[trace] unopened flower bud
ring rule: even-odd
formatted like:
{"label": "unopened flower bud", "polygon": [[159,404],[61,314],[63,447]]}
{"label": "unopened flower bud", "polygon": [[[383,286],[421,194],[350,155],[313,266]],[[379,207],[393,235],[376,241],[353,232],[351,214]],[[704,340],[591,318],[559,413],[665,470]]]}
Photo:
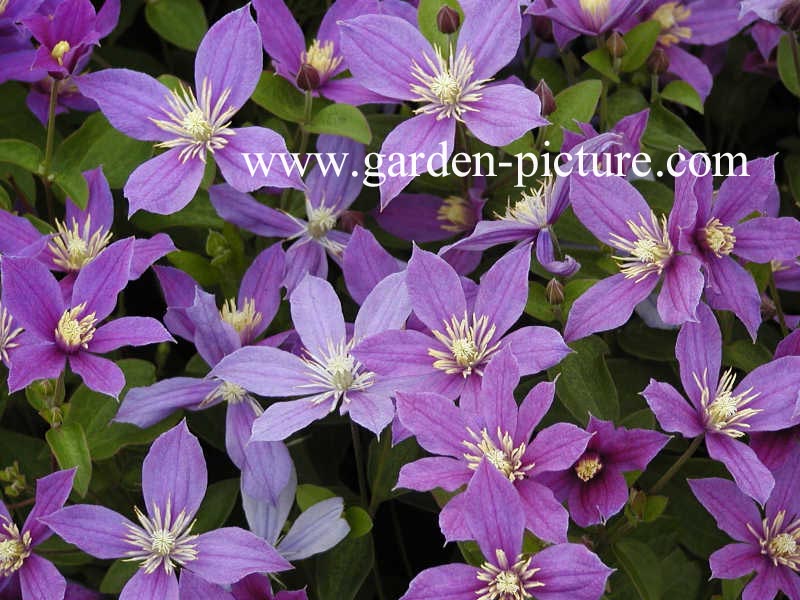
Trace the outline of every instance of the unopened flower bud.
{"label": "unopened flower bud", "polygon": [[667,71],[670,65],[669,59],[666,53],[662,48],[656,47],[647,60],[647,67],[651,74],[657,75],[661,75]]}
{"label": "unopened flower bud", "polygon": [[541,79],[537,85],[534,91],[539,98],[541,103],[541,114],[543,117],[547,117],[555,111],[557,107],[554,95],[544,79]]}
{"label": "unopened flower bud", "polygon": [[436,18],[437,26],[440,32],[444,34],[453,34],[458,30],[461,20],[459,13],[454,9],[447,5],[443,5],[438,12]]}
{"label": "unopened flower bud", "polygon": [[768,295],[761,293],[761,304],[760,309],[763,320],[770,320],[774,319],[777,315],[777,308],[775,303]]}
{"label": "unopened flower bud", "polygon": [[612,58],[618,59],[623,57],[627,51],[627,45],[622,36],[617,32],[613,32],[606,41],[606,47]]}
{"label": "unopened flower bud", "polygon": [[554,41],[553,32],[552,21],[548,18],[541,16],[533,16],[533,31],[536,37],[544,42],[549,43]]}
{"label": "unopened flower bud", "polygon": [[547,283],[545,292],[548,303],[554,306],[561,305],[564,301],[565,297],[563,284],[554,278]]}
{"label": "unopened flower bud", "polygon": [[4,483],[3,490],[4,494],[8,497],[17,497],[23,493],[27,486],[25,475],[20,472],[18,463],[16,460],[12,465],[0,470],[0,482]]}
{"label": "unopened flower bud", "polygon": [[315,67],[307,63],[301,64],[301,66],[296,79],[297,86],[302,90],[307,91],[311,91],[317,89],[321,83],[319,73]]}
{"label": "unopened flower bud", "polygon": [[786,0],[779,10],[778,15],[779,24],[786,29],[790,31],[796,32],[800,30],[800,0]]}

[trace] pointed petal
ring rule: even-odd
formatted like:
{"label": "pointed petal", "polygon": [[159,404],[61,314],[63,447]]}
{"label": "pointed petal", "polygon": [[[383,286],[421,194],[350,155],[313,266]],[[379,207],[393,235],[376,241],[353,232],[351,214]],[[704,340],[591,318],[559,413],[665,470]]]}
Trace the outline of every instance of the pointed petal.
{"label": "pointed petal", "polygon": [[617,469],[613,468],[604,469],[590,481],[585,483],[580,482],[572,488],[569,498],[569,506],[570,514],[575,522],[582,527],[587,527],[594,524],[603,523],[612,516],[616,514],[623,508],[629,497],[629,491],[624,477]]}
{"label": "pointed petal", "polygon": [[266,156],[288,155],[288,150],[284,139],[277,133],[270,129],[262,127],[245,127],[233,129],[234,135],[228,138],[225,147],[215,152],[215,160],[226,182],[239,192],[248,192],[263,187],[270,187],[304,189],[304,185],[299,174],[294,170],[287,174],[283,168],[271,168],[266,171],[260,168],[251,169],[244,155],[261,153]]}
{"label": "pointed petal", "polygon": [[533,430],[539,423],[550,408],[554,399],[555,389],[555,383],[546,381],[539,383],[532,388],[525,398],[520,406],[517,418],[517,429],[514,439],[525,440],[529,440],[533,432]]}
{"label": "pointed petal", "polygon": [[554,328],[541,326],[527,326],[516,330],[504,338],[502,346],[510,348],[518,364],[521,376],[541,372],[554,366],[573,351],[566,344],[558,331]]}
{"label": "pointed petal", "polygon": [[291,401],[277,402],[268,407],[264,413],[254,422],[251,440],[269,442],[283,441],[298,431],[302,430],[310,424],[325,417],[336,406],[332,406],[332,395],[322,402],[314,402],[315,398],[303,398]]}
{"label": "pointed petal", "polygon": [[179,588],[180,597],[184,599],[193,598],[201,598],[204,600],[235,600],[235,596],[228,592],[218,585],[207,582],[203,579],[195,575],[187,569],[181,571],[180,575]]}
{"label": "pointed petal", "polygon": [[555,498],[552,491],[537,481],[527,479],[517,483],[516,488],[519,494],[525,512],[527,528],[539,538],[549,543],[562,543],[567,541],[567,533],[569,522],[569,515],[562,505]]}
{"label": "pointed petal", "polygon": [[412,581],[407,591],[399,600],[430,600],[434,597],[438,600],[463,600],[477,596],[477,590],[484,586],[476,577],[477,568],[464,564],[451,564],[430,568],[421,572]]}
{"label": "pointed petal", "polygon": [[401,270],[400,262],[388,253],[377,241],[371,231],[358,226],[353,231],[350,241],[344,251],[343,256],[343,270],[345,282],[350,295],[360,305],[372,289],[382,280],[389,275]]}
{"label": "pointed petal", "polygon": [[299,233],[303,230],[303,225],[287,214],[262,204],[248,194],[238,191],[228,184],[220,184],[209,187],[209,193],[210,201],[219,215],[224,219],[246,230],[263,237],[290,237]]}
{"label": "pointed petal", "polygon": [[165,215],[174,213],[185,207],[192,199],[197,191],[203,176],[205,165],[199,158],[189,158],[185,162],[180,159],[181,148],[173,148],[143,163],[132,172],[124,186],[124,194],[129,202],[129,216],[140,210]]}
{"label": "pointed petal", "polygon": [[433,359],[428,353],[429,348],[438,347],[436,340],[418,331],[408,330],[400,331],[386,331],[372,336],[359,343],[352,351],[352,355],[368,369],[376,373],[395,377],[428,375],[435,371],[432,365]]}
{"label": "pointed petal", "polygon": [[722,184],[717,194],[713,212],[720,221],[726,224],[734,225],[754,211],[763,211],[766,207],[762,204],[769,196],[772,188],[775,184],[774,156],[751,160],[746,163],[748,177],[729,176]]}
{"label": "pointed petal", "polygon": [[285,254],[279,244],[274,244],[263,251],[256,257],[246,271],[241,283],[238,297],[239,307],[243,306],[247,299],[253,299],[256,309],[263,317],[259,328],[262,332],[273,319],[278,309],[281,297],[280,286],[285,270]]}
{"label": "pointed petal", "polygon": [[40,379],[55,379],[63,372],[66,361],[66,355],[53,343],[47,342],[22,345],[14,350],[11,356],[11,362],[8,380],[9,392],[15,392],[26,387],[33,381]]}
{"label": "pointed petal", "polygon": [[733,391],[736,395],[751,389],[759,394],[747,407],[762,411],[747,420],[752,431],[780,430],[798,423],[798,389],[800,389],[800,375],[797,371],[800,367],[800,357],[791,356],[778,359],[756,368],[743,379]]}
{"label": "pointed petal", "polygon": [[514,390],[519,382],[519,370],[516,360],[507,346],[492,358],[484,371],[478,403],[480,407],[487,431],[492,432],[499,430],[513,434],[517,429],[517,415],[518,409],[514,396]]}
{"label": "pointed petal", "polygon": [[707,305],[699,304],[697,312],[698,321],[686,323],[681,329],[678,335],[676,345],[676,354],[679,364],[681,381],[685,390],[696,406],[699,407],[701,391],[695,379],[695,375],[702,382],[704,381],[710,389],[716,389],[721,366],[721,357],[722,341],[721,332],[715,315]]}
{"label": "pointed petal", "polygon": [[306,51],[304,35],[286,4],[281,0],[253,0],[253,4],[256,10],[258,26],[261,32],[261,37],[264,49],[273,60],[281,65],[286,72],[295,74],[299,71],[302,52]]}
{"label": "pointed petal", "polygon": [[443,330],[444,323],[449,323],[453,317],[460,319],[466,315],[466,303],[459,277],[452,267],[441,258],[432,253],[421,250],[415,247],[407,271],[408,275],[406,281],[411,302],[415,315],[431,330]]}
{"label": "pointed petal", "polygon": [[538,569],[537,580],[545,585],[535,589],[537,600],[561,600],[565,598],[572,600],[595,600],[603,595],[607,580],[612,571],[600,561],[598,557],[581,544],[561,544],[543,549],[533,557],[530,567]]}
{"label": "pointed petal", "polygon": [[632,239],[633,235],[628,222],[639,223],[643,217],[648,219],[652,212],[638,191],[623,178],[611,176],[607,177],[597,175],[579,176],[573,175],[570,180],[572,206],[577,217],[601,242],[608,244],[615,234],[625,239]]}
{"label": "pointed petal", "polygon": [[449,457],[426,457],[402,466],[396,487],[420,491],[428,491],[438,488],[451,492],[455,491],[467,482],[471,476],[471,472],[462,461]]}
{"label": "pointed petal", "polygon": [[179,585],[175,574],[169,574],[163,569],[160,568],[150,574],[146,574],[142,569],[137,570],[131,579],[127,582],[120,595],[120,600],[140,600],[144,598],[157,598],[160,600],[179,600]]}
{"label": "pointed petal", "polygon": [[252,427],[255,420],[261,414],[261,408],[252,397],[247,396],[244,401],[229,404],[226,411],[225,442],[226,450],[232,462],[241,470],[245,463],[245,449],[249,442],[252,432]]}
{"label": "pointed petal", "polygon": [[133,250],[133,238],[126,239],[111,245],[79,272],[73,287],[71,307],[75,307],[82,303],[86,302],[86,308],[83,314],[95,313],[98,322],[108,316],[116,308],[118,294],[127,286]]}
{"label": "pointed petal", "polygon": [[227,527],[202,534],[196,539],[197,559],[187,564],[187,568],[210,582],[226,585],[237,582],[249,574],[261,572],[273,573],[292,569],[291,565],[283,558],[264,540],[247,531],[233,527]]}
{"label": "pointed petal", "polygon": [[665,431],[678,432],[688,438],[693,438],[701,434],[704,430],[696,409],[691,406],[676,389],[669,384],[658,382],[651,379],[649,385],[642,393],[661,426]]}
{"label": "pointed petal", "polygon": [[290,300],[292,319],[295,328],[303,344],[309,353],[317,357],[329,356],[331,345],[341,344],[345,339],[345,325],[339,299],[330,283],[323,279],[309,275],[302,279],[291,295]]}
{"label": "pointed petal", "polygon": [[125,377],[123,372],[113,361],[85,352],[80,352],[69,355],[69,364],[71,369],[82,378],[85,385],[95,391],[117,398],[125,385]]}
{"label": "pointed petal", "polygon": [[66,590],[66,582],[63,576],[51,562],[34,554],[26,558],[22,568],[18,571],[22,597],[26,600],[55,600],[63,597]]}
{"label": "pointed petal", "polygon": [[658,296],[657,306],[659,314],[665,323],[679,325],[695,319],[697,307],[704,288],[705,279],[700,270],[702,263],[695,257],[686,255],[674,256],[664,272],[664,279],[661,291]]}
{"label": "pointed petal", "polygon": [[463,3],[464,21],[458,33],[458,41],[456,51],[467,50],[475,62],[475,79],[482,79],[492,77],[512,60],[517,53],[521,28],[521,15],[518,2],[511,0],[500,0],[488,4],[475,0],[468,0]]}
{"label": "pointed petal", "polygon": [[239,385],[250,391],[263,396],[272,397],[297,396],[314,392],[304,387],[311,383],[306,366],[299,357],[279,349],[265,346],[249,346],[240,349],[224,358],[212,369],[210,376]]}
{"label": "pointed petal", "polygon": [[217,307],[214,295],[205,292],[196,287],[194,304],[186,310],[186,314],[193,323],[195,332],[193,341],[201,357],[212,367],[216,365],[225,357],[239,349],[241,342],[239,336],[230,324],[224,321]]}
{"label": "pointed petal", "polygon": [[737,541],[752,542],[753,536],[747,527],[747,523],[758,524],[763,520],[755,503],[743,493],[739,489],[734,482],[719,478],[709,478],[705,479],[689,479],[688,483],[697,499],[714,518],[719,528]]}
{"label": "pointed petal", "polygon": [[440,395],[423,392],[413,393],[406,393],[398,392],[396,396],[397,410],[398,417],[403,425],[414,433],[420,445],[431,453],[461,458],[464,452],[463,441],[467,435],[466,426],[460,411],[451,401]]}
{"label": "pointed petal", "polygon": [[89,186],[89,195],[85,210],[78,208],[70,198],[66,200],[66,216],[65,225],[70,226],[74,220],[81,224],[85,223],[87,216],[91,218],[92,231],[101,228],[108,232],[113,224],[114,208],[113,199],[108,182],[103,173],[102,166],[95,169],[84,172],[83,176]]}
{"label": "pointed petal", "polygon": [[[481,277],[481,281],[473,312],[479,316],[486,316],[489,323],[497,327],[496,336],[502,336],[521,317],[528,295],[528,276],[530,265],[530,251],[528,247],[524,246],[508,253],[499,260]],[[457,315],[461,313],[452,313]]]}
{"label": "pointed petal", "polygon": [[349,394],[349,404],[345,404],[342,408],[350,415],[351,419],[379,437],[383,431],[391,422],[395,415],[394,404],[388,395],[368,392],[354,392]]}
{"label": "pointed petal", "polygon": [[61,509],[69,496],[72,488],[75,472],[75,468],[56,472],[37,480],[36,489],[36,501],[24,524],[22,530],[30,533],[32,544],[37,545],[49,538],[52,533],[40,520]]}
{"label": "pointed petal", "polygon": [[[481,99],[473,104],[475,111],[466,111],[463,116],[465,124],[478,139],[492,146],[503,146],[518,139],[530,130],[549,124],[541,115],[540,101],[536,94],[520,85],[512,84],[489,85],[481,91]],[[505,36],[501,39],[513,38],[513,36]]]}
{"label": "pointed petal", "polygon": [[160,381],[150,386],[130,389],[126,394],[114,421],[134,424],[141,428],[147,428],[161,421],[177,410],[184,408],[196,408],[219,385],[217,381],[184,377],[177,377]]}
{"label": "pointed petal", "polygon": [[2,262],[2,299],[3,305],[20,325],[43,340],[53,340],[54,330],[65,308],[57,281],[43,264],[33,259],[4,256]]}
{"label": "pointed petal", "polygon": [[285,559],[293,561],[304,559],[332,548],[347,536],[350,531],[350,526],[342,516],[344,509],[344,503],[342,498],[337,497],[318,502],[300,514],[278,546],[278,550]]}
{"label": "pointed petal", "polygon": [[792,260],[800,254],[800,221],[791,217],[776,218],[766,217],[761,217],[746,221],[735,227],[735,254],[748,261],[759,263],[767,263],[773,260]]}
{"label": "pointed petal", "polygon": [[158,320],[148,317],[122,317],[106,324],[97,329],[89,345],[89,351],[95,353],[105,353],[124,346],[141,346],[168,341],[174,342],[173,338]]}
{"label": "pointed petal", "polygon": [[127,519],[121,515],[105,507],[92,505],[74,505],[62,509],[43,518],[42,521],[60,537],[69,543],[73,544],[91,556],[102,559],[113,559],[125,556],[133,548],[130,543],[126,542],[125,538],[135,526]]}
{"label": "pointed petal", "polygon": [[779,592],[780,588],[780,578],[778,569],[770,568],[766,568],[757,573],[755,577],[747,584],[742,594],[742,600],[763,600],[767,598],[775,598]]}
{"label": "pointed petal", "polygon": [[526,462],[534,462],[536,473],[551,471],[557,471],[569,468],[578,460],[585,450],[592,435],[572,424],[566,423],[558,423],[540,431],[536,436],[526,452],[525,457]]}
{"label": "pointed petal", "polygon": [[387,330],[399,330],[403,328],[411,312],[411,303],[406,283],[406,273],[395,273],[380,281],[364,300],[363,304],[355,320],[353,336],[357,341]]}
{"label": "pointed petal", "polygon": [[709,559],[712,577],[719,579],[736,579],[752,573],[762,562],[763,558],[755,544],[747,543],[736,543],[727,545],[713,553]]}

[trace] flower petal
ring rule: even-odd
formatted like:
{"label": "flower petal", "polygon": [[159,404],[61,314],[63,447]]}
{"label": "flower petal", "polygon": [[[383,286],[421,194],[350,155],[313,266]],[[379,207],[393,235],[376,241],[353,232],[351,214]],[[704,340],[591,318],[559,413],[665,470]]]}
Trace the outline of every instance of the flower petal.
{"label": "flower petal", "polygon": [[756,504],[741,491],[734,482],[719,478],[708,478],[706,479],[689,479],[688,483],[697,499],[714,518],[719,528],[736,540],[750,543],[754,539],[746,524],[760,524],[762,519]]}
{"label": "flower petal", "polygon": [[211,371],[210,376],[237,384],[250,391],[263,396],[272,397],[298,396],[314,392],[303,387],[310,383],[309,373],[305,364],[299,357],[279,349],[265,346],[249,346],[240,349],[222,359]]}
{"label": "flower petal", "polygon": [[347,521],[343,518],[344,502],[342,498],[336,497],[316,503],[300,514],[279,544],[278,549],[281,555],[288,560],[294,561],[304,559],[332,548],[347,536],[350,531],[350,527]]}
{"label": "flower petal", "polygon": [[549,543],[562,543],[567,541],[567,532],[569,524],[569,514],[555,497],[552,491],[540,483],[531,479],[526,479],[516,483],[516,488],[519,494],[525,512],[527,528],[539,538]]}
{"label": "flower petal", "polygon": [[139,210],[165,215],[174,213],[185,207],[192,199],[199,188],[206,165],[198,158],[190,158],[185,161],[180,159],[181,148],[173,148],[141,164],[131,173],[124,187],[124,194],[129,202],[129,217]]}
{"label": "flower petal", "polygon": [[33,259],[4,256],[2,262],[2,299],[3,305],[20,325],[43,340],[53,340],[54,330],[65,308],[60,289],[56,280],[43,264]]}
{"label": "flower petal", "polygon": [[458,275],[448,263],[438,256],[415,247],[407,271],[408,275],[406,281],[411,302],[415,314],[429,329],[442,331],[445,323],[449,323],[453,317],[460,320],[466,315],[467,309],[464,292]]}
{"label": "flower petal", "polygon": [[302,279],[291,295],[290,301],[292,321],[301,340],[309,353],[317,357],[329,356],[331,352],[331,347],[341,343],[345,340],[345,325],[341,307],[341,303],[330,283],[323,279],[309,275]]}
{"label": "flower petal", "polygon": [[26,387],[32,382],[39,379],[55,379],[63,372],[66,361],[66,356],[53,342],[26,344],[14,349],[12,354],[8,382],[9,391],[13,393]]}
{"label": "flower petal", "polygon": [[478,590],[483,587],[483,583],[476,578],[477,568],[464,564],[451,564],[427,569],[418,574],[411,582],[407,591],[399,600],[430,600],[434,598],[438,600],[462,600],[476,596]]}
{"label": "flower petal", "polygon": [[274,573],[291,569],[291,565],[283,558],[264,540],[240,528],[230,527],[218,529],[201,535],[195,540],[198,559],[186,564],[187,568],[209,582],[227,585],[234,583],[253,573],[264,572]]}
{"label": "flower petal", "polygon": [[[476,110],[465,112],[463,116],[464,122],[470,131],[480,140],[492,146],[503,146],[518,139],[530,130],[549,124],[541,115],[540,101],[536,94],[520,85],[512,84],[489,85],[481,91],[481,99],[471,105]],[[490,54],[494,56],[495,44]],[[507,35],[500,39],[514,38]],[[498,5],[503,3],[498,1],[492,5]]]}
{"label": "flower petal", "polygon": [[693,438],[701,434],[704,429],[698,414],[698,409],[692,407],[671,384],[658,382],[651,379],[649,385],[642,393],[661,426],[665,431],[678,432],[688,438]]}
{"label": "flower petal", "polygon": [[419,444],[431,453],[449,456],[460,459],[464,453],[463,441],[468,434],[466,430],[467,425],[464,421],[460,410],[448,399],[439,395],[425,392],[409,393],[398,392],[396,396],[397,414],[402,424],[414,433]]}
{"label": "flower petal", "polygon": [[148,317],[122,317],[106,324],[97,329],[89,345],[89,351],[95,353],[105,353],[124,346],[141,346],[168,341],[174,342],[173,338],[158,320]]}
{"label": "flower petal", "polygon": [[179,600],[179,587],[176,575],[173,573],[169,574],[163,569],[159,568],[152,573],[148,574],[142,569],[137,570],[131,579],[127,582],[120,595],[119,600],[141,600],[145,598],[157,598],[160,600]]}
{"label": "flower petal", "polygon": [[299,71],[302,53],[306,50],[304,36],[301,29],[283,0],[253,0],[253,5],[256,10],[258,26],[261,32],[261,38],[264,49],[274,62],[280,63],[283,71],[295,74]]}
{"label": "flower petal", "polygon": [[50,561],[33,554],[25,559],[23,566],[18,573],[22,596],[25,600],[54,600],[58,598],[62,598],[66,590],[66,581],[59,571]]}
{"label": "flower petal", "polygon": [[712,577],[720,579],[735,579],[747,575],[755,570],[762,564],[763,558],[757,546],[750,543],[738,543],[727,545],[713,553],[709,559]]}
{"label": "flower petal", "polygon": [[37,545],[49,538],[52,533],[39,519],[45,518],[62,508],[70,494],[76,469],[58,471],[37,480],[36,489],[36,501],[23,526],[23,531],[30,533],[32,544]]}
{"label": "flower petal", "polygon": [[518,364],[521,376],[541,372],[554,366],[573,351],[566,344],[558,331],[551,327],[537,326],[527,326],[518,329],[505,337],[502,346],[510,348]]}
{"label": "flower petal", "polygon": [[419,491],[430,491],[437,488],[450,492],[456,491],[470,479],[472,473],[462,461],[449,457],[440,457],[428,457],[403,465],[400,471],[398,480],[397,487]]}
{"label": "flower petal", "polygon": [[333,397],[331,393],[325,401],[315,403],[315,398],[303,398],[291,401],[277,402],[269,406],[264,413],[254,422],[251,441],[257,441],[270,442],[283,441],[298,431],[302,430],[310,424],[325,417],[336,406],[331,406]]}
{"label": "flower petal", "polygon": [[562,600],[566,598],[573,600],[595,600],[603,595],[607,579],[613,570],[605,566],[596,555],[580,544],[560,544],[546,548],[535,555],[529,567],[539,569],[536,579],[545,585],[536,589],[537,600]]}
{"label": "flower petal", "polygon": [[685,255],[680,255],[672,258],[669,265],[664,271],[664,278],[661,291],[658,296],[657,305],[659,314],[665,323],[679,325],[695,319],[698,304],[703,291],[705,280],[700,270],[702,263],[696,257]]}
{"label": "flower petal", "polygon": [[529,288],[528,277],[531,255],[528,246],[523,246],[506,254],[500,259],[481,277],[480,284],[473,311],[478,316],[486,316],[490,325],[495,325],[497,339],[513,326],[522,314],[527,300]]}
{"label": "flower petal", "polygon": [[196,408],[219,385],[218,381],[185,377],[176,377],[162,380],[150,386],[130,389],[125,395],[114,421],[133,424],[141,428],[147,428],[161,421],[177,410],[184,408]]}
{"label": "flower petal", "polygon": [[[233,129],[234,135],[226,138],[228,144],[215,152],[215,160],[226,182],[239,192],[248,192],[263,187],[270,187],[304,189],[304,185],[298,172],[294,170],[287,173],[281,161],[280,166],[269,160],[270,169],[262,169],[258,160],[258,153],[271,157],[289,154],[285,141],[279,134],[265,127],[244,127]],[[250,162],[245,159],[246,154],[256,154],[256,161]],[[250,168],[255,162],[255,168]]]}
{"label": "flower petal", "polygon": [[540,431],[534,439],[525,454],[525,461],[535,463],[535,472],[557,471],[569,468],[578,460],[585,450],[592,435],[572,424],[566,423],[557,423]]}
{"label": "flower petal", "polygon": [[124,556],[135,548],[125,538],[135,526],[123,516],[103,506],[87,505],[80,504],[66,507],[41,519],[55,533],[67,542],[73,544],[91,556],[102,559],[115,559]]}
{"label": "flower petal", "polygon": [[246,193],[238,191],[228,184],[220,184],[209,187],[209,193],[210,201],[219,215],[224,219],[246,230],[263,237],[276,237],[287,238],[295,235],[303,231],[303,226],[299,221],[285,213],[269,207],[262,204]]}
{"label": "flower petal", "polygon": [[403,328],[411,312],[411,303],[406,283],[406,273],[396,273],[388,276],[378,283],[364,300],[354,323],[354,339],[359,340],[387,330],[399,330]]}

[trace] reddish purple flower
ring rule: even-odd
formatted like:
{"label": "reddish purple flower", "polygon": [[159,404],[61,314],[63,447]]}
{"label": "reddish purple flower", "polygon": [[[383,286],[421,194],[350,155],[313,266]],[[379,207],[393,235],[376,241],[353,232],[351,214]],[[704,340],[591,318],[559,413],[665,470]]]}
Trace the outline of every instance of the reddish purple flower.
{"label": "reddish purple flower", "polygon": [[161,214],[170,214],[183,208],[193,197],[202,180],[208,153],[213,156],[226,181],[238,190],[249,191],[265,186],[302,188],[302,183],[295,173],[287,174],[281,169],[271,169],[268,174],[257,169],[251,174],[241,153],[288,154],[284,139],[272,130],[260,127],[233,128],[230,121],[252,94],[261,73],[263,63],[260,35],[247,6],[226,15],[209,30],[198,48],[195,63],[195,91],[183,84],[173,91],[148,75],[124,69],[108,69],[76,78],[80,92],[95,101],[113,126],[132,138],[155,142],[167,151],[144,163],[131,174],[124,191],[130,203],[130,214],[142,209]]}
{"label": "reddish purple flower", "polygon": [[755,572],[755,577],[749,581],[742,594],[742,600],[772,600],[781,590],[792,600],[800,599],[800,551],[800,506],[798,502],[797,483],[800,478],[800,457],[796,454],[775,472],[775,486],[770,493],[765,488],[763,496],[768,497],[763,511],[732,482],[719,478],[688,480],[692,490],[699,501],[714,518],[719,528],[736,541],[716,551],[710,557],[712,576],[719,579],[736,579]]}
{"label": "reddish purple flower", "polygon": [[638,11],[646,4],[647,0],[534,0],[526,13],[549,18],[553,20],[553,34],[559,46],[563,47],[570,41],[580,35],[596,36],[614,29]]}
{"label": "reddish purple flower", "polygon": [[268,543],[249,532],[236,527],[222,528],[198,535],[192,532],[195,516],[206,491],[207,471],[203,453],[197,438],[190,433],[184,421],[155,440],[144,461],[142,469],[142,485],[146,512],[134,507],[139,525],[103,506],[77,505],[61,509],[44,519],[47,525],[64,540],[77,546],[86,553],[101,559],[123,559],[138,563],[138,569],[122,590],[119,600],[140,600],[147,598],[178,600],[179,590],[176,570],[188,570],[210,583],[229,585],[252,573],[284,571],[292,567]]}
{"label": "reddish purple flower", "polygon": [[600,420],[591,416],[586,431],[593,434],[584,453],[566,471],[543,475],[543,481],[555,491],[556,497],[568,501],[570,516],[581,528],[604,522],[622,509],[629,498],[628,486],[623,473],[636,470],[644,471],[649,463],[669,440],[668,436],[654,431],[639,429],[616,428],[612,422]]}
{"label": "reddish purple flower", "polygon": [[[515,83],[490,83],[492,77],[515,57],[520,41],[521,19],[518,0],[498,0],[489,4],[475,1],[463,2],[465,16],[455,47],[445,48],[433,47],[416,28],[401,18],[382,15],[366,15],[340,23],[343,52],[356,81],[373,92],[401,101],[417,102],[416,116],[396,127],[384,140],[380,153],[390,159],[395,152],[407,158],[413,153],[424,153],[422,159],[429,168],[440,169],[453,150],[457,123],[462,123],[480,140],[490,145],[501,146],[516,140],[526,132],[548,122],[540,116],[540,99],[531,91]],[[391,168],[381,188],[381,208],[385,207],[414,177],[410,167],[397,176]],[[445,158],[436,157],[427,165],[428,158],[443,151]]]}
{"label": "reddish purple flower", "polygon": [[682,385],[689,398],[689,403],[672,385],[651,380],[643,394],[664,430],[679,433],[690,439],[705,434],[706,449],[711,457],[724,463],[741,490],[761,503],[765,502],[774,483],[773,477],[751,448],[740,439],[749,433],[781,430],[800,423],[798,408],[798,393],[800,389],[800,357],[789,356],[774,360],[755,369],[736,384],[736,376],[731,368],[720,374],[722,341],[720,329],[713,312],[704,303],[698,307],[698,322],[684,324],[679,333],[676,348]]}
{"label": "reddish purple flower", "polygon": [[21,600],[63,600],[66,588],[66,581],[55,566],[49,561],[33,553],[34,548],[49,538],[53,534],[41,520],[62,508],[68,497],[72,488],[75,469],[56,472],[37,481],[35,504],[21,529],[14,523],[10,514],[5,505],[0,500],[0,595],[6,587],[20,586]]}
{"label": "reddish purple flower", "polygon": [[583,545],[565,543],[551,546],[533,555],[524,554],[522,548],[525,520],[522,503],[509,480],[487,462],[483,460],[465,493],[465,526],[482,551],[485,562],[479,567],[458,563],[430,568],[419,574],[411,583],[408,590],[401,600],[430,600],[436,598],[447,598],[451,600],[491,600],[534,597],[538,600],[597,600],[603,595],[607,578],[612,571]]}
{"label": "reddish purple flower", "polygon": [[[422,459],[402,466],[397,486],[426,492],[438,487],[452,492],[474,479],[476,470],[485,462],[513,484],[514,492],[521,502],[527,528],[543,540],[554,543],[567,542],[568,514],[549,488],[538,480],[542,475],[563,470],[574,464],[584,452],[592,435],[571,424],[559,423],[544,429],[534,436],[533,431],[548,410],[553,400],[555,385],[549,382],[540,383],[532,389],[518,408],[513,393],[519,381],[519,371],[515,360],[509,349],[503,349],[487,366],[475,407],[479,412],[463,407],[456,407],[450,399],[429,392],[397,393],[397,408],[399,421],[414,435],[421,446],[436,456]],[[469,539],[469,532],[463,528],[467,497],[463,494],[452,499],[440,514],[440,525],[447,541]]]}
{"label": "reddish purple flower", "polygon": [[171,336],[157,320],[147,317],[125,317],[100,325],[116,306],[118,293],[127,285],[133,249],[133,240],[128,238],[108,248],[81,270],[76,278],[69,297],[65,299],[57,281],[42,263],[29,258],[4,257],[2,261],[2,280],[3,304],[25,331],[18,339],[19,345],[12,353],[8,384],[11,391],[22,389],[35,380],[60,377],[68,360],[71,368],[91,390],[117,397],[125,385],[124,374],[113,361],[97,356],[127,345],[138,346],[172,340]]}

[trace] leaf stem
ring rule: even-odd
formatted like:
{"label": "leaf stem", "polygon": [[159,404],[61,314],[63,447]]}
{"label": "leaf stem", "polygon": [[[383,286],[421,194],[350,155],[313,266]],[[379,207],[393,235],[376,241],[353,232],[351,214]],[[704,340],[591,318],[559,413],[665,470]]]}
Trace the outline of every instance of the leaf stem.
{"label": "leaf stem", "polygon": [[53,79],[50,92],[49,101],[45,154],[42,166],[42,179],[45,191],[45,196],[49,219],[51,224],[55,224],[55,215],[53,203],[51,175],[50,171],[51,167],[55,134],[55,127],[56,111],[58,96],[59,81]]}
{"label": "leaf stem", "polygon": [[702,442],[704,436],[701,434],[695,438],[684,452],[658,481],[653,485],[648,493],[648,495],[656,494],[658,492],[664,487],[694,454]]}
{"label": "leaf stem", "polygon": [[359,433],[357,425],[351,421],[350,426],[357,473],[358,484],[361,503],[365,507],[369,506],[367,498],[367,486],[365,474],[365,468]]}
{"label": "leaf stem", "polygon": [[783,338],[787,336],[789,332],[786,322],[784,313],[774,277],[774,271],[770,268],[769,284],[770,294],[775,305],[777,315]]}

